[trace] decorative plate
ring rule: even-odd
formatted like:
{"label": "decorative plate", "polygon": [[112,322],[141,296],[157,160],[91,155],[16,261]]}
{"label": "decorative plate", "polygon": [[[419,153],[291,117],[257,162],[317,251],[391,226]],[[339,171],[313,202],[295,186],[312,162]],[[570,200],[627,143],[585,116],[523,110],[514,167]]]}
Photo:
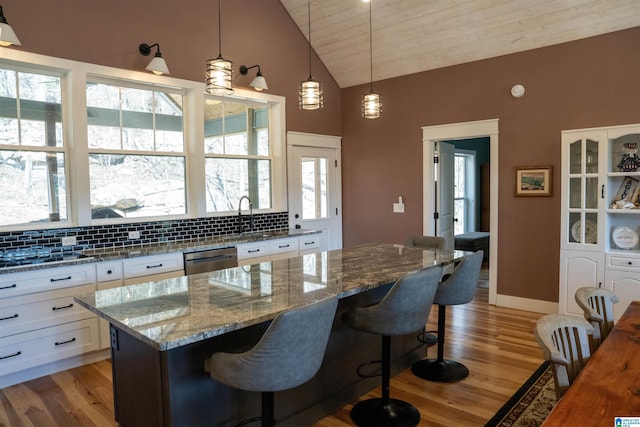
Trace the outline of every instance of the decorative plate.
{"label": "decorative plate", "polygon": [[[596,243],[597,237],[597,226],[596,222],[590,219],[585,219],[585,243],[591,244]],[[572,225],[571,230],[571,234],[574,240],[579,243],[581,242],[582,226],[582,221],[577,221]]]}
{"label": "decorative plate", "polygon": [[612,239],[614,243],[618,248],[623,249],[629,249],[633,248],[637,245],[639,240],[639,236],[637,232],[630,227],[626,226],[618,226],[613,229],[612,234]]}

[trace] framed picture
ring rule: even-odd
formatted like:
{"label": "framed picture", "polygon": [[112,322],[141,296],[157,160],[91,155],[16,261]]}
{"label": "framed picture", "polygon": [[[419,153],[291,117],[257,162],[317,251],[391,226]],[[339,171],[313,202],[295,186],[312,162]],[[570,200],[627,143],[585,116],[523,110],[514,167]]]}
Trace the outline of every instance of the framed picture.
{"label": "framed picture", "polygon": [[514,196],[552,196],[552,166],[534,166],[530,167],[514,167]]}

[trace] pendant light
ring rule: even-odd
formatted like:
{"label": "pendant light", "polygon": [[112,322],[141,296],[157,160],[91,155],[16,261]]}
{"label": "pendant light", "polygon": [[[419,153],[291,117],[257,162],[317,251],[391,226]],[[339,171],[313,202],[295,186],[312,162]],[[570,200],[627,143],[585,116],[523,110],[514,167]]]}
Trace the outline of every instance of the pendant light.
{"label": "pendant light", "polygon": [[370,0],[369,3],[369,10],[370,54],[370,93],[363,95],[362,106],[362,116],[367,119],[375,119],[380,117],[382,112],[382,103],[381,96],[373,91],[373,70],[372,47],[372,1]]}
{"label": "pendant light", "polygon": [[308,0],[308,26],[309,30],[308,37],[309,67],[309,78],[305,81],[300,82],[299,89],[299,108],[307,110],[315,110],[323,107],[323,92],[322,83],[314,80],[311,74],[311,30],[310,7],[310,0]]}
{"label": "pendant light", "polygon": [[220,0],[218,0],[218,8],[219,54],[217,58],[207,60],[205,64],[205,76],[206,92],[213,95],[228,95],[233,93],[232,82],[233,75],[232,66],[232,62],[223,58],[221,52],[221,13]]}

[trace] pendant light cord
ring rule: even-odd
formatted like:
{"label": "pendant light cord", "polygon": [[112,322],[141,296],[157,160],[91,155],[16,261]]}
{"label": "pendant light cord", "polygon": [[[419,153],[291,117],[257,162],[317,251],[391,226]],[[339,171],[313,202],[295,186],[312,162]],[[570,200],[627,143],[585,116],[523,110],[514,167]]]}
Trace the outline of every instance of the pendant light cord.
{"label": "pendant light cord", "polygon": [[311,67],[311,30],[310,9],[310,0],[308,0],[308,41],[309,47],[308,51],[309,71],[309,80],[313,79],[312,78]]}
{"label": "pendant light cord", "polygon": [[218,0],[218,20],[219,40],[219,54],[220,58],[222,56],[221,53],[221,0]]}
{"label": "pendant light cord", "polygon": [[370,0],[369,3],[369,15],[370,45],[370,92],[373,93],[373,69],[372,48],[372,0]]}

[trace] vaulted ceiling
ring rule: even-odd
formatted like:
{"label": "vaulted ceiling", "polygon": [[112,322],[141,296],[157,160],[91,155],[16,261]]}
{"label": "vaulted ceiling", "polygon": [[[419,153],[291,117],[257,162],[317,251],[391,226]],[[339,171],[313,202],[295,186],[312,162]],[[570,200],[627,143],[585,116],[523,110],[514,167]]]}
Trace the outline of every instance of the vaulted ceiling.
{"label": "vaulted ceiling", "polygon": [[[552,45],[633,27],[640,26],[640,1],[636,0],[372,0],[372,19],[373,81],[380,80]],[[311,30],[311,45],[341,88],[367,83],[371,80],[369,33],[369,4],[360,0],[310,0]],[[305,37],[309,35],[307,0],[280,0]]]}

